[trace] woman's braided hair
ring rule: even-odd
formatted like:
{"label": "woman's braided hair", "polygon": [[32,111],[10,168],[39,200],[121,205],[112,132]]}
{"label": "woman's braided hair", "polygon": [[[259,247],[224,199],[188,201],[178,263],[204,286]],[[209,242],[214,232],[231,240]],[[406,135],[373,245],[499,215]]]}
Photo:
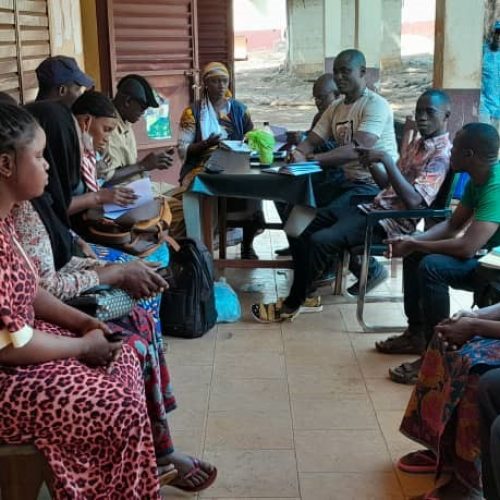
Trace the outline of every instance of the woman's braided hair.
{"label": "woman's braided hair", "polygon": [[33,140],[38,125],[36,120],[28,111],[21,107],[3,102],[0,102],[0,154],[8,152],[15,152],[25,146]]}

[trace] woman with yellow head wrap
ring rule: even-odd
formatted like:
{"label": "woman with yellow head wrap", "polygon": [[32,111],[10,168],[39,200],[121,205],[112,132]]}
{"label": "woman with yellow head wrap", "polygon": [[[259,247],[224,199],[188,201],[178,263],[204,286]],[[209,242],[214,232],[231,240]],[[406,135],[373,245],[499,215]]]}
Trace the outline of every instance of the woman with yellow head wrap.
{"label": "woman with yellow head wrap", "polygon": [[[203,87],[201,100],[188,107],[183,113],[180,124],[178,152],[184,162],[180,176],[180,182],[185,189],[197,174],[202,171],[204,164],[213,150],[217,147],[221,140],[243,140],[245,133],[253,129],[253,124],[246,106],[239,101],[233,98],[229,89],[230,75],[228,68],[220,62],[211,62],[204,67],[201,74]],[[258,258],[253,248],[253,240],[258,230],[262,225],[263,219],[261,202],[233,199],[228,202],[229,217],[233,220],[241,220],[243,229],[243,240],[241,252],[242,257],[251,259]],[[237,212],[237,217],[230,217],[233,212]]]}

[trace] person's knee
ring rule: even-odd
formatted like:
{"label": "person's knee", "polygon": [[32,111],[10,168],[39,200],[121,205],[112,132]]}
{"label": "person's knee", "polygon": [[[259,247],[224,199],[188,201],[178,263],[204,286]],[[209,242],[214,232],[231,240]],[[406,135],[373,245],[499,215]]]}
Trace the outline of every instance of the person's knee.
{"label": "person's knee", "polygon": [[487,372],[483,375],[481,377],[478,388],[478,399],[481,405],[485,404],[489,406],[489,402],[499,394],[500,394],[500,369],[496,369]]}
{"label": "person's knee", "polygon": [[496,449],[500,443],[500,416],[498,416],[493,422],[491,426],[490,433],[490,437],[492,444],[494,444]]}

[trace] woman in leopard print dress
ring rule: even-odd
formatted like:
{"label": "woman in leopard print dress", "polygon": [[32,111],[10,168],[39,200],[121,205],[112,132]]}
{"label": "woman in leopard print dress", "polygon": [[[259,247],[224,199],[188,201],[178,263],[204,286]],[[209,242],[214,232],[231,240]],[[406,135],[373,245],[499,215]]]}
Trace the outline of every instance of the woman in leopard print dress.
{"label": "woman in leopard print dress", "polygon": [[106,340],[103,324],[65,305],[37,286],[36,272],[16,238],[10,215],[12,207],[17,203],[41,195],[47,180],[47,164],[43,158],[45,134],[27,112],[15,106],[0,104],[0,284],[0,415],[0,442],[9,444],[34,443],[47,460],[53,476],[51,487],[55,499],[159,499],[159,483],[150,423],[147,414],[139,362],[131,347]]}

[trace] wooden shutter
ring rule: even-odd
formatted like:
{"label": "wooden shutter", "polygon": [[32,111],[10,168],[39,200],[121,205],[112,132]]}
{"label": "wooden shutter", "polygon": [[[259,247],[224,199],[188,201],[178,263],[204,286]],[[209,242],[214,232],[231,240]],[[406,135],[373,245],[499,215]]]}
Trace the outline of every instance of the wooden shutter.
{"label": "wooden shutter", "polygon": [[[171,143],[176,141],[179,118],[183,110],[192,101],[192,89],[197,62],[195,18],[195,0],[145,0],[141,2],[134,0],[108,0],[109,48],[111,93],[113,93],[120,78],[131,73],[139,74],[145,78],[170,101],[171,119],[174,137]],[[146,137],[144,124],[140,123],[136,129],[136,134],[140,150],[158,147],[158,142],[150,140]]]}
{"label": "wooden shutter", "polygon": [[35,70],[42,60],[50,55],[49,29],[47,0],[0,0],[0,90],[8,92],[21,102],[27,102],[36,98],[37,86]]}
{"label": "wooden shutter", "polygon": [[201,69],[206,64],[210,62],[216,61],[224,63],[229,69],[232,75],[234,72],[234,38],[233,15],[233,0],[198,0],[198,29],[199,51],[199,63]]}

